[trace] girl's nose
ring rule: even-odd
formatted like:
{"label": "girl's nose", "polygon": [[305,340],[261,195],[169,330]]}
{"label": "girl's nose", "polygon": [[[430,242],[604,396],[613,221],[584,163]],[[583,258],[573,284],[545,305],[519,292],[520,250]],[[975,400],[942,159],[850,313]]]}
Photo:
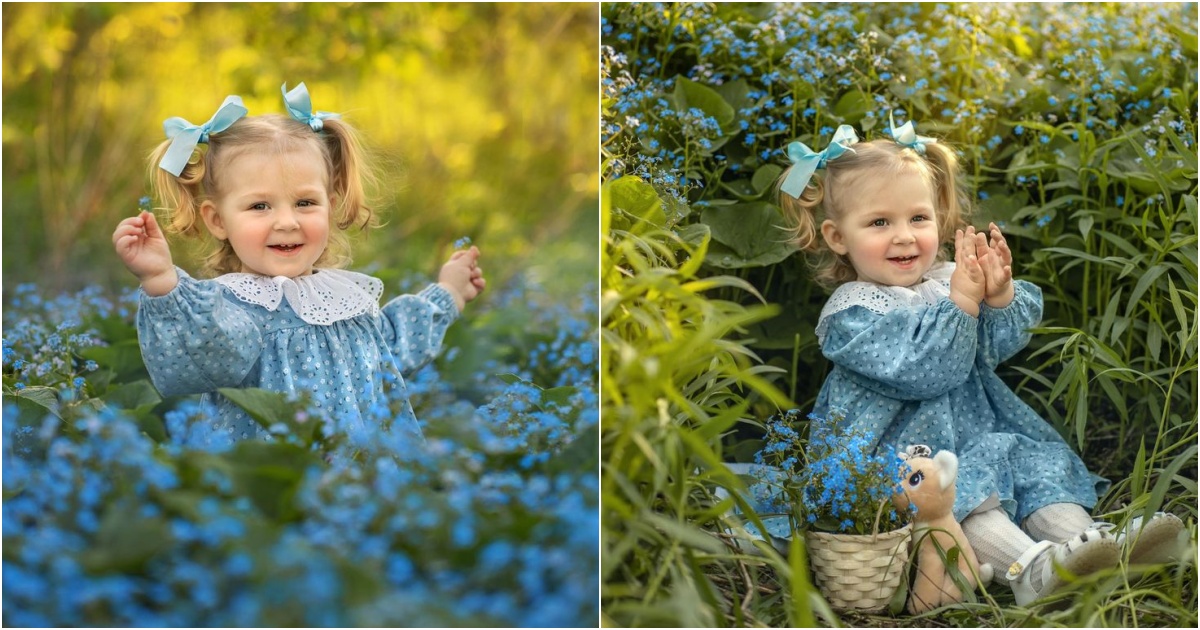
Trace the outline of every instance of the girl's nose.
{"label": "girl's nose", "polygon": [[284,230],[290,230],[298,228],[298,222],[295,211],[290,208],[283,208],[278,211],[275,216],[275,229]]}
{"label": "girl's nose", "polygon": [[893,242],[899,244],[904,244],[912,242],[915,240],[912,230],[905,226],[897,229],[893,237]]}

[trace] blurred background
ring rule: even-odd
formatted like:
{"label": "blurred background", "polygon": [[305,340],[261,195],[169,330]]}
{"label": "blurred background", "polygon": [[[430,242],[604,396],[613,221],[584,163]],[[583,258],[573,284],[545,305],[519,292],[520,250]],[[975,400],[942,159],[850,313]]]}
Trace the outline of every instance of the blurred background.
{"label": "blurred background", "polygon": [[[136,285],[112,251],[111,233],[121,218],[136,213],[139,198],[148,194],[145,159],[163,138],[162,120],[177,115],[199,125],[210,117],[227,94],[239,94],[252,114],[283,113],[280,86],[306,82],[317,110],[337,112],[361,130],[382,163],[381,228],[355,237],[352,268],[380,276],[394,295],[397,281],[415,272],[433,277],[456,240],[467,235],[480,247],[491,287],[500,287],[523,271],[548,292],[571,296],[595,280],[598,254],[597,89],[598,9],[596,4],[3,4],[3,285],[6,299],[18,283],[37,282],[45,292],[75,290],[93,283],[111,291]],[[176,263],[191,271],[199,269],[190,242],[171,241]]]}

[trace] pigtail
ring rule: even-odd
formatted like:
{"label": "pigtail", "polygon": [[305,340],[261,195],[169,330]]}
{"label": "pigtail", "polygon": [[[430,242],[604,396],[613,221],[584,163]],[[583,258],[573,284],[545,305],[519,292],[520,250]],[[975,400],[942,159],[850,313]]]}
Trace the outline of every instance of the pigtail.
{"label": "pigtail", "polygon": [[172,141],[168,139],[156,147],[149,156],[148,173],[151,184],[153,196],[161,204],[157,209],[164,211],[166,220],[165,225],[169,231],[190,237],[198,237],[204,234],[201,228],[203,222],[199,210],[206,171],[206,161],[202,153],[200,160],[191,160],[186,164],[178,177],[168,172],[159,166]]}
{"label": "pigtail", "polygon": [[943,242],[953,242],[955,230],[966,227],[968,217],[973,213],[970,201],[961,182],[962,175],[959,166],[957,156],[949,146],[936,142],[931,142],[924,145],[925,151],[925,158],[932,168],[936,204],[939,209],[939,231]]}
{"label": "pigtail", "polygon": [[829,204],[829,196],[826,191],[828,174],[814,174],[798,199],[779,190],[791,167],[781,174],[774,187],[776,197],[788,224],[787,228],[791,236],[791,241],[799,250],[815,255],[807,258],[816,283],[830,289],[842,283],[854,280],[857,276],[846,257],[836,254],[826,246],[820,227],[819,214]]}
{"label": "pigtail", "polygon": [[789,167],[781,175],[775,184],[774,189],[779,205],[788,223],[787,229],[791,237],[791,243],[801,250],[811,252],[817,251],[821,243],[820,230],[818,229],[817,212],[822,202],[824,188],[821,179],[815,176],[805,188],[799,199],[779,190],[793,167]]}
{"label": "pigtail", "polygon": [[364,228],[376,226],[376,220],[368,194],[368,190],[375,190],[377,186],[377,177],[369,165],[364,145],[356,130],[339,118],[331,118],[323,121],[322,138],[327,145],[330,162],[331,189],[338,201],[333,215],[337,227],[344,230],[352,226]]}

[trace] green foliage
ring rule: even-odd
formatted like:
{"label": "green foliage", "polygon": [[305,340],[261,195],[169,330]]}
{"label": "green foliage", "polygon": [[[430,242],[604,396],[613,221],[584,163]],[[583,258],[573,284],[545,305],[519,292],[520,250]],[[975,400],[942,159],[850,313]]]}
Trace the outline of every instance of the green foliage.
{"label": "green foliage", "polygon": [[[764,379],[769,372],[744,345],[727,339],[731,333],[774,312],[768,305],[746,307],[731,301],[711,299],[707,294],[718,288],[731,287],[754,294],[752,287],[735,278],[716,276],[696,276],[710,240],[707,234],[696,234],[696,246],[661,226],[661,202],[648,184],[627,177],[602,188],[606,236],[601,264],[602,378],[602,482],[601,597],[610,620],[623,625],[689,624],[712,625],[723,622],[718,614],[740,615],[737,602],[715,585],[706,571],[715,567],[730,568],[745,560],[735,545],[724,545],[719,534],[736,525],[726,516],[738,502],[745,485],[722,465],[721,437],[746,418],[746,393],[753,391],[783,406],[787,400]],[[732,499],[717,500],[716,488],[735,489]]]}
{"label": "green foliage", "polygon": [[[663,229],[691,246],[704,241],[703,260],[683,259],[698,279],[714,276],[730,286],[705,295],[713,301],[779,305],[778,316],[748,323],[722,340],[776,368],[761,375],[805,409],[814,400],[828,369],[811,328],[827,296],[811,279],[802,256],[790,255],[771,186],[787,163],[783,148],[794,139],[819,147],[839,124],[851,124],[869,138],[882,134],[891,113],[958,149],[976,225],[1000,224],[1013,248],[1015,276],[1039,284],[1045,295],[1044,318],[1029,347],[1000,368],[1000,376],[1081,451],[1090,468],[1115,482],[1096,510],[1115,522],[1164,507],[1194,521],[1196,513],[1197,363],[1196,8],[1194,4],[1007,5],[1003,4],[773,4],[612,3],[602,6],[603,177],[613,187],[632,177],[653,187],[661,199]],[[1195,620],[1195,567],[1186,564],[1161,570],[1106,573],[1080,582],[1077,595],[1087,602],[1056,613],[1050,605],[1022,611],[1003,603],[972,604],[912,621],[961,625],[1154,625],[1175,614],[1185,623]],[[746,597],[756,620],[781,620],[782,610],[805,606],[794,582],[787,605],[769,587]],[[745,415],[763,419],[778,410],[774,400],[745,387]],[[761,444],[743,431],[725,437],[724,452],[744,459]],[[891,625],[905,620],[843,617],[847,625]],[[623,339],[638,350],[653,347],[653,341]],[[662,447],[648,439],[644,451]]]}

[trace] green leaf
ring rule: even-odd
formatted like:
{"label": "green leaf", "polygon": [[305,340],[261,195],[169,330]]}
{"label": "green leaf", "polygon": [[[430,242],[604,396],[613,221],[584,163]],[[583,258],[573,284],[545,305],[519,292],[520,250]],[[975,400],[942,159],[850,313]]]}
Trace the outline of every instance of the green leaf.
{"label": "green leaf", "polygon": [[765,192],[772,187],[784,170],[781,166],[774,164],[766,164],[757,169],[752,177],[751,184],[755,190],[761,193]]}
{"label": "green leaf", "polygon": [[834,107],[833,112],[843,123],[852,125],[861,121],[873,108],[872,102],[861,90],[853,89],[842,95]]}
{"label": "green leaf", "polygon": [[134,573],[140,571],[148,560],[168,547],[172,540],[169,526],[163,517],[146,517],[134,510],[115,504],[108,508],[102,521],[94,544],[80,555],[81,565],[88,571],[94,573]]}
{"label": "green leaf", "polygon": [[624,176],[610,183],[607,187],[610,204],[614,211],[620,211],[636,219],[630,228],[630,232],[637,234],[645,231],[651,227],[663,227],[667,221],[660,198],[652,186],[633,176]]}
{"label": "green leaf", "polygon": [[32,386],[24,388],[10,390],[5,394],[16,399],[19,411],[26,411],[36,414],[39,419],[48,412],[61,419],[60,407],[56,390],[50,387],[42,386]]}
{"label": "green leaf", "polygon": [[788,553],[788,563],[790,571],[790,605],[788,609],[788,619],[790,627],[805,628],[812,628],[817,626],[812,603],[809,598],[815,593],[815,589],[809,580],[809,570],[807,564],[807,554],[802,535],[795,535],[790,539]]}
{"label": "green leaf", "polygon": [[129,339],[111,344],[107,346],[102,346],[85,348],[78,353],[85,359],[95,360],[102,367],[108,368],[116,372],[116,382],[129,382],[148,376],[142,356],[140,347],[136,339]]}
{"label": "green leaf", "polygon": [[577,432],[572,441],[561,451],[553,455],[546,464],[546,471],[551,474],[566,473],[575,473],[599,470],[599,432],[594,426]]}
{"label": "green leaf", "polygon": [[1127,318],[1131,315],[1143,293],[1148,290],[1151,284],[1169,269],[1165,266],[1158,265],[1152,267],[1143,274],[1135,286],[1126,304],[1126,309],[1125,314]]}
{"label": "green leaf", "polygon": [[764,266],[780,262],[794,253],[795,249],[790,243],[790,235],[782,225],[783,219],[773,205],[765,202],[752,202],[727,206],[705,208],[700,219],[709,226],[714,241],[725,247],[711,246],[706,261],[710,265],[722,268],[735,268]]}
{"label": "green leaf", "polygon": [[302,422],[297,419],[298,404],[288,400],[288,394],[257,388],[219,388],[219,392],[244,411],[261,426],[268,431],[277,424],[283,423],[292,434],[301,439],[303,443],[310,444],[319,424],[316,420],[309,419]]}
{"label": "green leaf", "polygon": [[748,108],[755,104],[755,100],[750,98],[750,89],[749,85],[745,79],[740,78],[733,81],[729,81],[713,87],[712,89],[720,95],[735,111]]}
{"label": "green leaf", "polygon": [[694,223],[683,227],[679,231],[680,240],[694,247],[689,257],[679,269],[680,277],[685,278],[693,278],[699,270],[707,254],[711,238],[710,228],[702,223]]}
{"label": "green leaf", "polygon": [[562,386],[549,389],[546,389],[541,392],[542,400],[548,402],[553,403],[561,407],[568,407],[570,404],[570,398],[580,392],[579,388],[572,386]]}
{"label": "green leaf", "polygon": [[149,380],[143,379],[121,385],[100,397],[109,405],[121,409],[137,411],[151,409],[163,400]]}
{"label": "green leaf", "polygon": [[283,393],[259,388],[221,388],[217,391],[243,410],[262,426],[268,428],[277,423],[286,423],[293,412],[294,405],[287,400],[287,395]]}
{"label": "green leaf", "polygon": [[232,466],[232,476],[235,492],[239,495],[248,497],[262,513],[278,522],[294,521],[300,514],[295,505],[294,497],[306,470],[311,466],[321,466],[321,461],[316,454],[302,447],[281,442],[264,442],[256,440],[247,440],[238,443],[234,450],[224,456]]}
{"label": "green leaf", "polygon": [[1095,221],[1094,217],[1090,215],[1086,215],[1079,220],[1079,225],[1082,236],[1086,239]]}
{"label": "green leaf", "polygon": [[1173,459],[1167,467],[1161,471],[1152,491],[1143,513],[1144,521],[1148,522],[1156,511],[1160,510],[1164,498],[1173,481],[1176,474],[1185,464],[1195,468],[1195,461],[1198,449],[1197,445],[1192,445]]}
{"label": "green leaf", "polygon": [[1132,471],[1131,483],[1130,485],[1133,495],[1137,496],[1144,492],[1143,483],[1145,479],[1146,467],[1146,460],[1145,439],[1141,438],[1140,444]]}
{"label": "green leaf", "polygon": [[680,544],[713,554],[722,554],[725,550],[724,544],[707,532],[695,526],[668,518],[656,512],[649,512],[642,515],[644,519],[666,534],[670,539]]}
{"label": "green leaf", "polygon": [[673,100],[677,111],[684,112],[692,108],[696,108],[715,119],[723,130],[735,120],[735,110],[720,94],[708,87],[682,76],[676,76]]}

